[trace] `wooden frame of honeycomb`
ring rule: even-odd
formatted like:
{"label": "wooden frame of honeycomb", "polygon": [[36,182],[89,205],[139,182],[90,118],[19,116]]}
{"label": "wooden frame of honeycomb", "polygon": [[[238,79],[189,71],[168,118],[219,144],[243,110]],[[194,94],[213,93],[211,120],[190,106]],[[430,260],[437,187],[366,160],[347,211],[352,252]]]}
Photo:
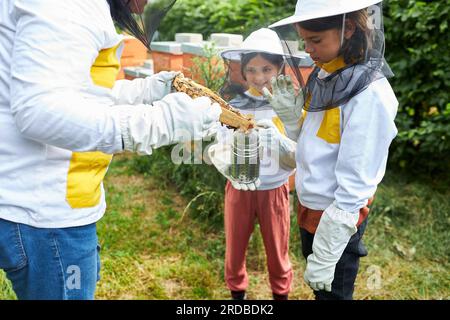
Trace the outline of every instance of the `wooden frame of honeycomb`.
{"label": "wooden frame of honeycomb", "polygon": [[228,126],[246,131],[256,126],[252,117],[243,115],[237,110],[232,107],[217,94],[208,88],[197,83],[191,79],[186,77],[181,73],[174,78],[172,86],[176,91],[188,94],[191,98],[195,98],[205,96],[210,98],[214,102],[218,103],[222,109],[219,121]]}

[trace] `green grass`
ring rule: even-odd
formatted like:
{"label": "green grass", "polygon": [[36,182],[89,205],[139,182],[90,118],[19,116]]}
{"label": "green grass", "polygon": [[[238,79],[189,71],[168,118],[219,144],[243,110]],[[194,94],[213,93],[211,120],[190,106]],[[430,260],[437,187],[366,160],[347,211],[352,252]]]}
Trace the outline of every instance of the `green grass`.
{"label": "green grass", "polygon": [[12,289],[12,285],[11,284],[6,278],[3,272],[3,271],[0,270],[0,300],[11,300],[16,299],[16,297]]}
{"label": "green grass", "polygon": [[[166,181],[135,173],[131,155],[116,157],[105,180],[108,208],[104,217],[98,224],[99,239],[102,246],[101,257],[102,265],[101,280],[98,284],[96,299],[229,299],[229,294],[223,279],[224,265],[224,232],[184,210],[191,199],[186,199]],[[450,299],[449,255],[450,191],[442,183],[416,179],[411,181],[400,175],[389,173],[378,189],[364,240],[369,250],[369,256],[362,259],[359,275],[356,284],[355,299]],[[256,227],[249,246],[247,265],[250,279],[249,298],[258,299],[271,299],[271,294],[268,284],[265,255],[259,228]],[[300,255],[300,245],[295,212],[291,216],[291,258],[294,270],[294,282],[291,294],[291,299],[313,299],[312,292],[303,282],[302,275],[306,263]],[[0,299],[15,299],[14,293],[4,274],[0,272]]]}

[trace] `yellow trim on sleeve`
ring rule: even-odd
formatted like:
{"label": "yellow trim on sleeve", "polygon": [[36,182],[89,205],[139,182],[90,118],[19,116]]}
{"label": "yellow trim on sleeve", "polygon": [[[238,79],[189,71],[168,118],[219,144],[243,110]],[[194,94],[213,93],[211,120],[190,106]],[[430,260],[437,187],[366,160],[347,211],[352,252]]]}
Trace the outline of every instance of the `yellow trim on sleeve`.
{"label": "yellow trim on sleeve", "polygon": [[67,185],[67,200],[72,208],[84,208],[98,205],[101,199],[101,184],[107,171],[108,165],[112,159],[112,155],[108,155],[100,152],[91,152],[79,153],[73,152],[70,164]]}
{"label": "yellow trim on sleeve", "polygon": [[118,57],[118,50],[121,48],[122,44],[122,43],[114,47],[107,49],[101,50],[96,60],[91,68],[91,77],[94,83],[99,86],[110,88],[114,87],[115,80],[120,70],[120,57]]}
{"label": "yellow trim on sleeve", "polygon": [[[81,153],[73,152],[68,171],[67,181],[66,200],[72,208],[86,208],[96,206],[101,202],[101,185],[113,156],[99,152],[87,152]],[[112,48],[101,50],[90,70],[92,80],[96,85],[109,88],[113,87],[117,76],[120,70],[120,55],[122,43]]]}

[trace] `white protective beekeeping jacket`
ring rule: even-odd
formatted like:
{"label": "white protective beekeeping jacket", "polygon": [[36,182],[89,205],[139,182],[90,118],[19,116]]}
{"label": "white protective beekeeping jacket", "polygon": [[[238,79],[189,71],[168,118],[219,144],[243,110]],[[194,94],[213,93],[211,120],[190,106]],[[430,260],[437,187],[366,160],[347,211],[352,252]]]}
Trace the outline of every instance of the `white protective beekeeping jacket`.
{"label": "white protective beekeeping jacket", "polygon": [[[301,132],[298,139],[296,159],[297,163],[296,180],[296,188],[300,202],[305,207],[316,210],[324,210],[336,199],[336,205],[339,209],[349,212],[356,212],[367,204],[367,200],[375,194],[377,186],[384,176],[388,154],[389,145],[397,133],[394,121],[397,112],[398,102],[390,85],[385,77],[372,83],[363,91],[354,97],[345,105],[324,111],[304,113]],[[324,77],[328,74],[322,69],[320,76]]]}
{"label": "white protective beekeeping jacket", "polygon": [[120,124],[124,112],[133,107],[127,103],[151,103],[151,101],[133,101],[126,89],[129,84],[114,85],[120,66],[119,61],[122,49],[122,37],[117,34],[106,1],[96,0],[61,1],[57,0],[1,0],[0,6],[0,218],[39,227],[67,227],[83,225],[95,222],[103,215],[106,207],[102,182],[113,154],[122,151],[122,142]]}

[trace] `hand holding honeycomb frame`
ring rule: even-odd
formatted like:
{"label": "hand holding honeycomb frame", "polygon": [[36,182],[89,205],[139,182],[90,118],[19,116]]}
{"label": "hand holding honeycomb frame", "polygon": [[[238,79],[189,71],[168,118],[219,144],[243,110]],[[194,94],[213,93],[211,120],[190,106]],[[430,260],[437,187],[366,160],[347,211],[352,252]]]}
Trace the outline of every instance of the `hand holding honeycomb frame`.
{"label": "hand holding honeycomb frame", "polygon": [[218,103],[222,110],[219,121],[228,126],[246,131],[256,126],[252,117],[243,115],[237,110],[232,107],[217,94],[208,88],[197,83],[191,79],[186,77],[181,73],[174,78],[172,85],[176,91],[188,94],[191,98],[195,98],[205,96],[210,98],[214,102]]}

